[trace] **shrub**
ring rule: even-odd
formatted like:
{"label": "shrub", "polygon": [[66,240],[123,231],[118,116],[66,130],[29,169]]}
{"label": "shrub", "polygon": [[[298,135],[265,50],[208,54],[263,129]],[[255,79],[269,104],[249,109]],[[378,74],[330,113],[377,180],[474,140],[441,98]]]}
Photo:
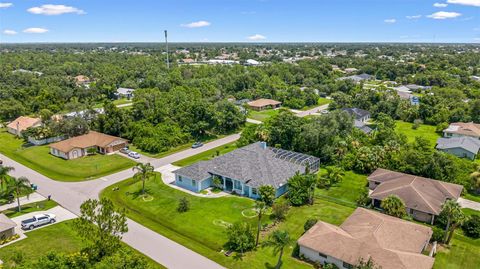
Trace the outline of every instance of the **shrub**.
{"label": "shrub", "polygon": [[305,222],[304,226],[304,230],[305,232],[307,231],[316,224],[318,220],[316,219],[309,219]]}
{"label": "shrub", "polygon": [[480,215],[472,215],[469,220],[468,220],[463,224],[462,228],[466,235],[473,238],[480,238]]}
{"label": "shrub", "polygon": [[423,122],[421,119],[415,119],[412,126],[412,129],[416,130],[417,129],[418,129]]}
{"label": "shrub", "polygon": [[243,253],[245,251],[252,250],[255,246],[255,234],[253,229],[249,223],[245,222],[237,222],[227,228],[226,232],[228,237],[228,242],[227,240],[226,247],[231,250]]}
{"label": "shrub", "polygon": [[433,227],[433,233],[431,239],[432,243],[433,241],[442,242],[444,240],[445,236],[445,230],[438,227]]}
{"label": "shrub", "polygon": [[288,212],[289,206],[287,203],[274,203],[272,207],[272,215],[276,221],[281,221],[285,220],[287,212]]}
{"label": "shrub", "polygon": [[178,212],[183,213],[188,211],[190,207],[189,202],[185,197],[182,197],[179,201],[179,203],[177,209]]}
{"label": "shrub", "polygon": [[367,195],[369,195],[368,189],[364,189],[356,201],[357,205],[362,207],[366,207],[370,205],[371,203],[371,198]]}

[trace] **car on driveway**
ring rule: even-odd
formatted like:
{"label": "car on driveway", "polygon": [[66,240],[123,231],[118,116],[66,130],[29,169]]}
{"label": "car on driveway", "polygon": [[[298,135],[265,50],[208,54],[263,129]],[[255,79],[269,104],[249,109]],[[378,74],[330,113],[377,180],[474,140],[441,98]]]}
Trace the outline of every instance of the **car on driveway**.
{"label": "car on driveway", "polygon": [[127,155],[132,151],[127,147],[123,147],[125,148],[120,149],[120,152],[124,154],[128,154]]}
{"label": "car on driveway", "polygon": [[55,223],[56,221],[56,216],[53,214],[38,214],[40,215],[36,215],[31,218],[21,221],[21,228],[24,230],[31,230],[35,228],[43,225]]}
{"label": "car on driveway", "polygon": [[199,147],[203,146],[203,143],[199,142],[196,142],[190,147],[194,149],[196,148],[200,148]]}
{"label": "car on driveway", "polygon": [[133,152],[128,153],[128,156],[135,159],[139,159],[140,158],[140,154],[136,152],[131,151]]}

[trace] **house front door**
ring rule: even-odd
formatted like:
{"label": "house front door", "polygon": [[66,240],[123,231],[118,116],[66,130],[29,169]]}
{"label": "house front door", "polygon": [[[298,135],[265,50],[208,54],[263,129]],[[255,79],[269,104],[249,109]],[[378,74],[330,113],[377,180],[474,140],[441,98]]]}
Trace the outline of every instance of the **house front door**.
{"label": "house front door", "polygon": [[228,178],[225,178],[225,191],[229,191],[229,192],[233,190],[233,183],[232,179]]}

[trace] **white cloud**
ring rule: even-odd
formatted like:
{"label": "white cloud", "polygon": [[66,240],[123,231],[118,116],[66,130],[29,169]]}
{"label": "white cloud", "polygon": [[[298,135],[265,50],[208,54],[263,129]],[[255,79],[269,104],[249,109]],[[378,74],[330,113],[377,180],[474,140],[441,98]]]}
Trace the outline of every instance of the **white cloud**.
{"label": "white cloud", "polygon": [[448,6],[448,4],[444,3],[434,3],[433,6],[439,8],[444,8]]}
{"label": "white cloud", "polygon": [[480,7],[480,0],[447,0],[447,3],[454,4],[464,5],[469,6],[473,6]]}
{"label": "white cloud", "polygon": [[43,5],[39,7],[34,7],[27,9],[27,11],[33,14],[46,15],[58,15],[71,13],[78,14],[84,14],[86,13],[82,10],[75,7],[62,5],[58,5],[46,4],[48,5]]}
{"label": "white cloud", "polygon": [[254,34],[256,35],[248,36],[247,38],[248,40],[255,41],[265,40],[266,38],[266,37],[260,34]]}
{"label": "white cloud", "polygon": [[462,15],[461,13],[454,12],[450,12],[440,11],[427,16],[429,18],[441,20],[445,19],[449,19],[456,18]]}
{"label": "white cloud", "polygon": [[390,24],[396,23],[396,19],[385,19],[384,22]]}
{"label": "white cloud", "polygon": [[3,31],[3,34],[8,35],[15,35],[18,33],[16,31],[7,29]]}
{"label": "white cloud", "polygon": [[32,27],[34,28],[28,28],[22,31],[25,33],[40,34],[48,32],[50,30],[43,28],[38,28]]}
{"label": "white cloud", "polygon": [[192,22],[187,24],[183,24],[181,25],[182,27],[193,28],[197,28],[209,26],[211,25],[211,23],[207,21],[201,20],[202,21]]}
{"label": "white cloud", "polygon": [[406,16],[407,19],[418,19],[422,17],[422,15],[413,15],[409,16]]}
{"label": "white cloud", "polygon": [[13,6],[13,3],[0,3],[0,8],[7,8]]}

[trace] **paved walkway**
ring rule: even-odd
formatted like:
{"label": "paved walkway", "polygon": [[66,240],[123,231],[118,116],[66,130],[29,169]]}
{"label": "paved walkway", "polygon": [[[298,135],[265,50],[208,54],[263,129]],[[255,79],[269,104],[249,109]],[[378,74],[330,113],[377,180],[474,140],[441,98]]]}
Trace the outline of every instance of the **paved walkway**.
{"label": "paved walkway", "polygon": [[475,210],[480,211],[480,203],[478,202],[477,202],[462,198],[460,198],[459,197],[458,202],[462,208],[469,208]]}
{"label": "paved walkway", "polygon": [[249,118],[248,118],[245,120],[249,123],[257,124],[261,124],[264,122],[261,121]]}
{"label": "paved walkway", "polygon": [[[38,202],[45,200],[46,200],[46,198],[38,193],[34,192],[35,193],[30,194],[28,198],[26,197],[28,196],[21,197],[20,200],[21,205]],[[16,198],[12,203],[8,204],[1,205],[0,207],[0,211],[9,210],[7,209],[15,208],[18,206]]]}
{"label": "paved walkway", "polygon": [[[68,210],[78,216],[80,212],[80,205],[86,200],[91,198],[97,199],[101,191],[111,185],[132,177],[134,173],[131,168],[117,173],[94,180],[79,182],[63,182],[55,181],[23,165],[12,160],[4,155],[0,154],[0,159],[4,160],[4,165],[11,166],[16,169],[9,174],[16,177],[23,176],[27,177],[30,181],[38,186],[37,192],[44,196],[52,195],[51,198]],[[223,267],[185,247],[129,219],[129,232],[124,235],[123,241],[148,256],[155,261],[169,268],[194,268],[199,269],[222,268]],[[207,143],[199,148],[186,150],[172,154],[163,158],[157,159],[150,163],[157,168],[234,141],[239,140],[240,134],[235,134]]]}

